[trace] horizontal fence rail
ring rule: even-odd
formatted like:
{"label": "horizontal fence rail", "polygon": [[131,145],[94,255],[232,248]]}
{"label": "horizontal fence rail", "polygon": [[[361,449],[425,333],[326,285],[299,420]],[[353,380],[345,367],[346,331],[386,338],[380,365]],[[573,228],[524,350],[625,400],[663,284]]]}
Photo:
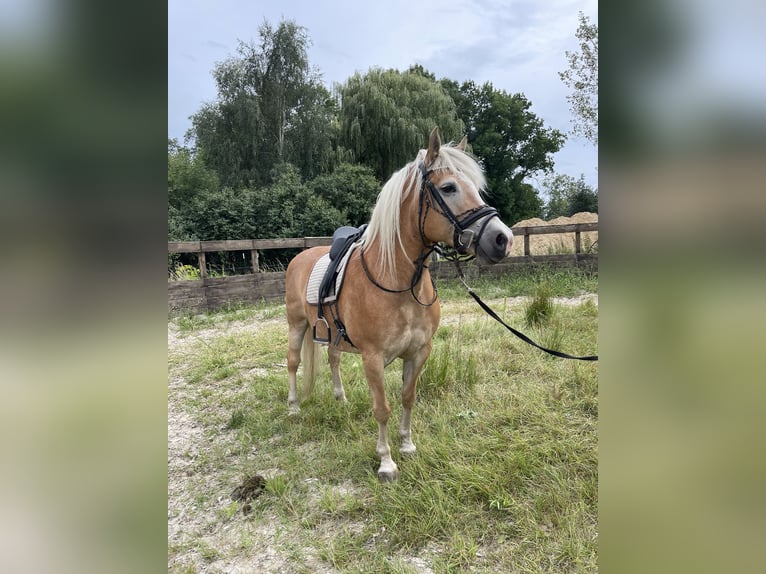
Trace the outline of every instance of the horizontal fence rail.
{"label": "horizontal fence rail", "polygon": [[[260,269],[258,251],[277,249],[297,249],[304,250],[312,247],[331,245],[332,237],[293,238],[199,241],[168,242],[168,254],[196,254],[200,279],[168,281],[168,301],[170,311],[187,311],[202,312],[223,307],[233,303],[255,303],[266,300],[276,300],[284,298],[285,280],[285,271],[270,272]],[[585,232],[598,232],[598,222],[570,224],[512,227],[515,238],[524,237],[524,255],[508,257],[497,265],[487,266],[472,262],[465,267],[467,277],[486,275],[500,276],[518,268],[546,264],[559,267],[583,266],[597,271],[598,257],[596,253],[583,253],[581,235]],[[251,252],[252,270],[250,274],[221,277],[209,277],[206,253],[233,252]],[[575,233],[574,253],[553,255],[531,255],[530,237],[534,235],[564,234]],[[436,261],[431,267],[431,273],[437,278],[454,276],[454,269],[445,262]]]}

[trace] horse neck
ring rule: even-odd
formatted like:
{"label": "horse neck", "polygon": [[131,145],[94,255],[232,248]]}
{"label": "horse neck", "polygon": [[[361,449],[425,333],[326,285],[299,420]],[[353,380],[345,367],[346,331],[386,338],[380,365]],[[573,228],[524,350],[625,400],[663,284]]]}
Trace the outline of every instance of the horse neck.
{"label": "horse neck", "polygon": [[404,249],[404,253],[400,248],[397,252],[397,268],[410,269],[414,268],[414,262],[424,255],[430,250],[430,246],[426,245],[421,234],[418,218],[418,209],[419,193],[416,191],[408,196],[401,208],[402,217],[400,223],[400,236]]}
{"label": "horse neck", "polygon": [[[418,190],[414,190],[403,203],[401,207],[400,236],[403,248],[397,244],[395,252],[395,278],[386,278],[387,281],[392,281],[397,284],[390,287],[401,289],[409,286],[416,269],[416,262],[430,250],[430,246],[425,245],[421,236],[418,220],[418,207],[419,195]],[[416,290],[419,299],[424,300],[433,296],[433,290],[428,269],[425,268]],[[372,257],[371,266],[377,269],[376,276],[382,277],[381,267],[378,263],[378,239],[370,247],[369,251],[365,249],[365,258],[370,253]]]}

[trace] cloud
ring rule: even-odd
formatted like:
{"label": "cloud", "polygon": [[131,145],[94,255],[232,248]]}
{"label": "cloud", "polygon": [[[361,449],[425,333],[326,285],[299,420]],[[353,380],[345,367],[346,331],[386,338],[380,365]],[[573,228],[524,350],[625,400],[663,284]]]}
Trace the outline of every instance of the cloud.
{"label": "cloud", "polygon": [[[571,129],[566,89],[557,74],[566,67],[565,50],[576,50],[577,11],[582,10],[594,20],[597,8],[595,0],[554,0],[544,3],[532,0],[391,0],[385,3],[366,4],[350,0],[338,0],[329,7],[305,0],[285,0],[279,3],[257,3],[222,0],[220,5],[171,1],[169,5],[169,103],[169,123],[170,137],[177,137],[191,125],[187,118],[201,107],[202,103],[215,98],[215,87],[211,72],[216,62],[234,54],[238,38],[247,41],[257,38],[257,28],[265,19],[276,25],[282,18],[291,19],[307,29],[312,42],[309,52],[310,65],[318,68],[328,88],[337,82],[344,82],[357,71],[364,73],[372,67],[404,69],[417,62],[439,77],[446,77],[460,82],[471,79],[480,84],[490,80],[496,88],[512,93],[522,92],[533,102],[533,110],[545,123],[563,131]],[[595,150],[586,150],[579,155],[592,158],[584,171],[597,163]],[[184,55],[195,56],[195,62]]]}

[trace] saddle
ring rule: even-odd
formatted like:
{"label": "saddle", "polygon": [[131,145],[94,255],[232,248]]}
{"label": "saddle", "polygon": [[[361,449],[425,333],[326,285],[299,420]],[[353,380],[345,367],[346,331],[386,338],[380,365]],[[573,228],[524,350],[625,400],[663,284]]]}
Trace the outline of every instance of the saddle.
{"label": "saddle", "polygon": [[[318,290],[317,322],[313,325],[313,337],[315,342],[326,344],[329,343],[329,326],[324,316],[324,303],[329,297],[337,312],[337,302],[343,282],[338,282],[341,263],[345,267],[344,260],[350,249],[361,237],[367,227],[367,223],[359,227],[345,226],[335,229],[329,254],[329,261]],[[345,330],[345,327],[337,314],[330,309],[337,331],[335,346],[340,342],[340,336],[353,345]],[[325,329],[326,337],[318,336],[317,327],[322,322]]]}

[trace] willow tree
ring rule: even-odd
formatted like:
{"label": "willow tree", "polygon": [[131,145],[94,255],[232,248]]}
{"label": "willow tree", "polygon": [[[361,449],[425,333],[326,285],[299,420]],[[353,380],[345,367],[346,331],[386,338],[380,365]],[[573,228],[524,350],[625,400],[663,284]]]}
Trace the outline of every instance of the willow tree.
{"label": "willow tree", "polygon": [[459,140],[463,132],[463,122],[457,117],[454,103],[438,83],[422,74],[410,71],[405,72],[372,68],[365,75],[358,72],[347,80],[339,89],[341,100],[339,145],[349,150],[356,161],[372,168],[377,178],[382,181],[388,179],[392,173],[413,159],[419,149],[425,146],[430,132],[434,126],[439,126],[443,141]]}

